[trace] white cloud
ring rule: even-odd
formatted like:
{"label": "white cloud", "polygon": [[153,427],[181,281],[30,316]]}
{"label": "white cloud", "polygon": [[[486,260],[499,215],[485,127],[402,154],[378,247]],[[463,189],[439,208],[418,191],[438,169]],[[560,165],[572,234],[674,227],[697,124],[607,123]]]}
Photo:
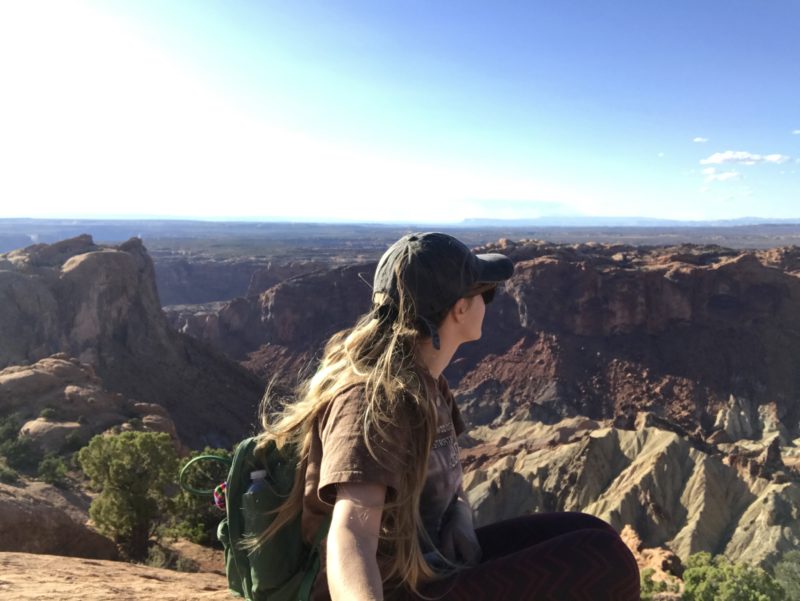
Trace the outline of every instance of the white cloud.
{"label": "white cloud", "polygon": [[707,183],[715,181],[725,181],[735,179],[737,179],[739,176],[738,172],[732,171],[717,172],[716,168],[712,167],[707,167],[702,170],[703,174],[706,176],[705,181]]}
{"label": "white cloud", "polygon": [[752,165],[768,163],[775,164],[780,164],[790,160],[789,156],[775,153],[773,154],[763,155],[742,151],[734,151],[728,150],[724,152],[718,152],[713,154],[707,158],[700,161],[700,164],[707,165],[719,165],[729,163],[745,165]]}
{"label": "white cloud", "polygon": [[664,152],[660,152],[656,155],[660,158],[662,158],[666,155],[665,154]]}
{"label": "white cloud", "polygon": [[800,129],[796,129],[792,131],[793,136],[794,135],[800,135]]}
{"label": "white cloud", "polygon": [[709,141],[709,139],[704,137],[695,137],[693,140],[694,143],[705,143]]}

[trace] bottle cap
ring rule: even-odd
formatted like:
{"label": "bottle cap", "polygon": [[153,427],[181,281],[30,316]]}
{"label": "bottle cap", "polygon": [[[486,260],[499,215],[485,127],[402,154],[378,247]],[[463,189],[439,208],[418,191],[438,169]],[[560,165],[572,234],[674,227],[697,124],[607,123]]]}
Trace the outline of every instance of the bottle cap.
{"label": "bottle cap", "polygon": [[265,470],[258,470],[250,472],[250,476],[251,480],[254,480],[265,479],[267,475],[267,471]]}

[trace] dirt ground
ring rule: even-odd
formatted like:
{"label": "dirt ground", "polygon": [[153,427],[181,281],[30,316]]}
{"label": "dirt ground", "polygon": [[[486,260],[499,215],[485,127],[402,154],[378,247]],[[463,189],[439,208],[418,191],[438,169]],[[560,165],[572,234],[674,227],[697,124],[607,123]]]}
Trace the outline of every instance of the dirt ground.
{"label": "dirt ground", "polygon": [[119,601],[130,600],[176,601],[203,600],[229,600],[233,598],[227,590],[226,577],[217,573],[185,573],[120,562],[45,555],[6,552],[0,554],[0,600],[90,601],[111,600]]}

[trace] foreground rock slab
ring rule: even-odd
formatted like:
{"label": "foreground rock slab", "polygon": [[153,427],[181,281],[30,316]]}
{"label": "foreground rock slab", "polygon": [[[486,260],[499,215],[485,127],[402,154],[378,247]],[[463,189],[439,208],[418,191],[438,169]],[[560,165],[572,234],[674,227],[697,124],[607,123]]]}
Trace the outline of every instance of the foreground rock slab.
{"label": "foreground rock slab", "polygon": [[111,599],[120,600],[134,599],[139,600],[180,601],[187,600],[227,600],[232,598],[228,592],[226,578],[218,574],[208,573],[184,573],[120,562],[19,553],[0,553],[0,599],[31,600],[91,601]]}
{"label": "foreground rock slab", "polygon": [[[87,526],[89,497],[82,492],[65,491],[41,482],[28,482],[13,486],[0,483],[0,551],[16,551],[32,553],[43,553],[97,559],[118,559],[118,553],[113,542]],[[0,587],[0,598],[4,598]]]}

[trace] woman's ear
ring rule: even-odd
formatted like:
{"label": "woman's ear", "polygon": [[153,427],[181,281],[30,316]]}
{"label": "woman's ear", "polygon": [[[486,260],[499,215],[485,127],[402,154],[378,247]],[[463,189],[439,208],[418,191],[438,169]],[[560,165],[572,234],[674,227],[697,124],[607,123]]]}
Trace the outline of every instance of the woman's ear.
{"label": "woman's ear", "polygon": [[471,305],[473,298],[464,298],[462,297],[454,304],[450,311],[450,315],[452,315],[455,321],[459,323],[463,321]]}

